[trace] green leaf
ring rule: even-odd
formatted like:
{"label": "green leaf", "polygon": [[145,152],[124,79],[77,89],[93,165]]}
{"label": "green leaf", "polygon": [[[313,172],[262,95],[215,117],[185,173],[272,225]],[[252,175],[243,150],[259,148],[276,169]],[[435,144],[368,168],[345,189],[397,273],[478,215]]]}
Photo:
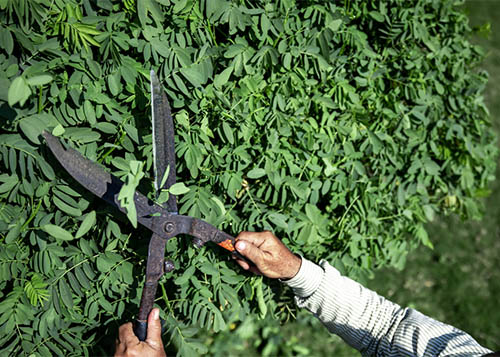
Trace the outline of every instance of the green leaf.
{"label": "green leaf", "polygon": [[40,75],[31,77],[26,80],[27,84],[31,86],[41,86],[50,83],[53,79],[54,78],[50,75],[44,74],[45,75]]}
{"label": "green leaf", "polygon": [[286,229],[288,228],[288,224],[286,221],[287,216],[285,215],[273,212],[269,214],[269,218],[274,225],[281,228]]}
{"label": "green leaf", "polygon": [[232,129],[227,122],[223,122],[223,129],[225,136],[229,142],[230,144],[234,144],[234,140],[233,131]]}
{"label": "green leaf", "polygon": [[21,230],[22,226],[22,222],[18,222],[14,227],[10,228],[5,238],[5,243],[9,244],[13,242],[19,237]]}
{"label": "green leaf", "polygon": [[373,152],[376,154],[378,154],[381,150],[383,148],[383,144],[382,143],[376,134],[368,130],[368,134],[370,141],[371,144],[373,148]]}
{"label": "green leaf", "polygon": [[31,94],[31,90],[22,76],[19,76],[14,79],[9,88],[8,93],[8,103],[10,107],[18,103],[22,106]]}
{"label": "green leaf", "polygon": [[41,120],[32,117],[28,117],[23,119],[19,121],[19,126],[23,132],[29,140],[36,144],[40,144],[39,136],[43,131],[46,127],[47,124]]}
{"label": "green leaf", "polygon": [[291,63],[292,57],[290,53],[285,53],[284,55],[283,66],[288,70],[292,69],[291,68]]}
{"label": "green leaf", "polygon": [[59,240],[70,241],[68,240],[73,240],[74,238],[72,234],[66,230],[56,225],[50,224],[45,224],[40,228],[44,231],[55,238]]}
{"label": "green leaf", "polygon": [[259,309],[259,315],[262,320],[267,314],[268,308],[264,298],[263,291],[263,285],[262,278],[260,278],[256,286],[256,297]]}
{"label": "green leaf", "polygon": [[220,211],[220,214],[224,216],[226,214],[226,210],[223,203],[216,197],[214,196],[210,198],[212,199],[211,200],[216,203],[216,204]]}
{"label": "green leaf", "polygon": [[137,227],[137,213],[134,198],[135,191],[141,180],[144,175],[143,169],[144,163],[136,160],[131,160],[129,163],[129,171],[127,175],[126,183],[122,186],[118,195],[118,199],[122,207],[124,207],[127,213],[127,217],[135,228]]}
{"label": "green leaf", "polygon": [[240,44],[235,44],[230,46],[229,46],[227,50],[224,54],[225,57],[228,58],[232,58],[241,53],[245,48],[245,46]]}
{"label": "green leaf", "polygon": [[173,80],[179,90],[186,95],[189,95],[189,91],[180,77],[174,73],[172,75]]}
{"label": "green leaf", "polygon": [[102,255],[98,257],[96,261],[97,267],[100,272],[107,273],[115,264],[114,262],[107,257]]}
{"label": "green leaf", "polygon": [[207,262],[203,262],[199,268],[202,272],[208,275],[213,275],[218,276],[219,274],[219,272],[211,263]]}
{"label": "green leaf", "polygon": [[70,205],[63,201],[58,197],[53,196],[53,200],[54,204],[62,211],[70,215],[75,216],[81,216],[82,213],[81,210]]}
{"label": "green leaf", "polygon": [[424,246],[426,246],[431,249],[434,249],[434,247],[431,241],[430,240],[428,235],[425,229],[422,225],[419,225],[416,230],[416,234],[417,238],[421,241]]}
{"label": "green leaf", "polygon": [[306,204],[305,207],[306,214],[310,221],[316,224],[322,223],[321,222],[321,211],[314,205],[310,204]]}
{"label": "green leaf", "polygon": [[433,207],[430,205],[425,205],[422,207],[426,218],[429,221],[433,221],[434,219],[435,213]]}
{"label": "green leaf", "polygon": [[445,90],[443,86],[439,81],[435,81],[434,83],[436,88],[437,93],[441,95],[444,94]]}
{"label": "green leaf", "polygon": [[47,162],[42,158],[38,158],[37,164],[39,165],[43,173],[50,181],[54,180],[55,176],[55,174],[51,166],[47,164]]}
{"label": "green leaf", "polygon": [[423,160],[423,161],[425,169],[429,175],[438,175],[440,171],[440,166],[435,163],[432,159],[428,158],[427,158]]}
{"label": "green leaf", "polygon": [[118,72],[115,72],[115,73],[108,76],[108,85],[111,93],[116,96],[117,95],[119,94],[120,90],[120,78]]}
{"label": "green leaf", "polygon": [[[4,48],[5,50],[8,54],[12,54],[14,43],[13,37],[10,30],[7,28],[3,28],[3,26],[0,30],[0,47]],[[1,9],[5,9],[5,6],[0,6]]]}
{"label": "green leaf", "polygon": [[159,188],[163,188],[165,185],[169,175],[170,171],[170,165],[167,165],[167,166],[164,173],[159,186],[157,187]]}
{"label": "green leaf", "polygon": [[219,74],[215,76],[214,83],[215,87],[220,88],[225,84],[227,83],[231,74],[233,70],[233,68],[231,67],[229,67],[227,68]]}
{"label": "green leaf", "polygon": [[59,279],[59,290],[60,296],[67,309],[70,310],[74,307],[74,303],[71,290],[64,278],[60,278],[62,279]]}
{"label": "green leaf", "polygon": [[96,116],[94,108],[91,103],[90,101],[86,100],[83,105],[84,109],[85,116],[87,120],[91,125],[95,125],[96,123]]}
{"label": "green leaf", "polygon": [[61,136],[65,131],[64,127],[60,124],[58,124],[52,131],[52,135],[57,136]]}
{"label": "green leaf", "polygon": [[95,224],[96,222],[96,211],[92,211],[86,215],[79,228],[76,233],[75,238],[79,238],[86,234]]}
{"label": "green leaf", "polygon": [[154,20],[157,24],[161,24],[164,20],[164,16],[156,1],[157,0],[141,0],[137,2],[137,13],[140,21],[143,26],[147,25],[149,23],[148,19],[148,15],[151,14]]}
{"label": "green leaf", "polygon": [[384,22],[384,16],[378,12],[374,11],[370,11],[369,14],[372,18],[379,22]]}
{"label": "green leaf", "polygon": [[337,31],[340,27],[342,23],[342,20],[340,19],[335,19],[337,20],[333,20],[328,23],[327,26],[329,28],[333,31]]}
{"label": "green leaf", "polygon": [[181,195],[186,193],[190,191],[189,187],[186,187],[184,183],[180,182],[178,182],[174,184],[168,189],[169,193],[176,195]]}
{"label": "green leaf", "polygon": [[186,68],[181,68],[181,72],[191,84],[195,87],[200,87],[202,84],[206,83],[207,79],[203,74],[198,66],[194,67]]}
{"label": "green leaf", "polygon": [[257,179],[265,175],[266,173],[265,169],[261,168],[254,168],[247,173],[247,177],[253,179]]}
{"label": "green leaf", "polygon": [[174,284],[178,285],[182,285],[186,284],[189,280],[189,279],[193,274],[195,270],[195,266],[191,266],[185,270],[183,274],[176,279],[174,280]]}

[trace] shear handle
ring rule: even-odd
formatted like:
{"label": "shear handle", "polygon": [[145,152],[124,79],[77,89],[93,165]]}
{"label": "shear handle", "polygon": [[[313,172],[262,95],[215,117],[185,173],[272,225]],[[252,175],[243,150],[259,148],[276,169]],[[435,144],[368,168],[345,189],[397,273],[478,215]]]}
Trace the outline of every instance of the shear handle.
{"label": "shear handle", "polygon": [[253,264],[235,250],[235,238],[232,236],[218,229],[209,223],[199,219],[188,216],[180,215],[170,215],[164,224],[164,228],[168,235],[176,236],[179,234],[186,234],[194,237],[193,242],[197,247],[201,247],[208,242],[213,242],[232,253],[232,255],[239,259],[243,260],[250,264]]}

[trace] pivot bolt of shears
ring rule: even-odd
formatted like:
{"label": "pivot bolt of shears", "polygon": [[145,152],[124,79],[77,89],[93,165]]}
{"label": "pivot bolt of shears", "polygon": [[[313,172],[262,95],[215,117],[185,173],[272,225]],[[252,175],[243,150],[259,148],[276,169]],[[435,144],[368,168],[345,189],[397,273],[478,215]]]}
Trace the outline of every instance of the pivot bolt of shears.
{"label": "pivot bolt of shears", "polygon": [[175,227],[174,223],[170,222],[168,222],[164,225],[164,229],[166,233],[171,233],[173,232]]}
{"label": "pivot bolt of shears", "polygon": [[167,273],[173,271],[175,268],[175,266],[172,260],[166,260],[164,264],[164,271]]}

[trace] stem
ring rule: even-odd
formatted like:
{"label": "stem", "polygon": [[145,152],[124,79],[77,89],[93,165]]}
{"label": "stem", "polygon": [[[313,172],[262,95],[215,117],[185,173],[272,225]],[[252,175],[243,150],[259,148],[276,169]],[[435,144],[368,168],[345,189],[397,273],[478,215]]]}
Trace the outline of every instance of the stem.
{"label": "stem", "polygon": [[209,33],[211,38],[212,38],[213,42],[216,47],[218,46],[215,35],[212,29],[210,22],[207,19],[207,27],[206,27]]}
{"label": "stem", "polygon": [[16,150],[20,151],[36,159],[37,159],[37,156],[34,154],[16,146],[4,143],[1,143],[0,145],[2,145],[6,147],[12,148]]}
{"label": "stem", "polygon": [[[70,268],[68,269],[62,274],[58,277],[56,279],[52,284],[54,284],[56,283],[69,272],[74,269],[78,266],[89,260],[89,258],[87,258],[74,265]],[[98,253],[91,257],[94,258],[95,258],[104,253]]]}
{"label": "stem", "polygon": [[102,163],[106,157],[110,155],[116,148],[117,145],[122,143],[123,139],[126,134],[125,130],[124,132],[123,130],[120,137],[118,140],[116,140],[114,144],[115,146],[110,148],[98,161],[100,163]]}
{"label": "stem", "polygon": [[32,209],[32,213],[29,218],[23,225],[21,228],[21,231],[23,231],[26,227],[34,218],[38,212],[40,208],[42,201],[43,200],[39,199],[37,207],[33,210]]}
{"label": "stem", "polygon": [[38,107],[38,111],[39,115],[41,113],[43,108],[42,101],[42,87],[44,86],[39,86],[39,90]]}
{"label": "stem", "polygon": [[160,288],[161,286],[163,300],[164,300],[170,313],[173,315],[173,310],[172,308],[165,289],[164,284],[160,284]]}
{"label": "stem", "polygon": [[347,214],[350,210],[356,201],[358,200],[359,196],[356,196],[354,200],[351,203],[344,213],[339,223],[340,227],[341,225],[341,230],[339,233],[339,238],[343,232],[344,226],[344,220]]}
{"label": "stem", "polygon": [[250,199],[255,207],[259,213],[260,214],[262,214],[262,212],[258,206],[257,206],[255,201],[254,201],[253,197],[250,193],[250,190],[245,190]]}

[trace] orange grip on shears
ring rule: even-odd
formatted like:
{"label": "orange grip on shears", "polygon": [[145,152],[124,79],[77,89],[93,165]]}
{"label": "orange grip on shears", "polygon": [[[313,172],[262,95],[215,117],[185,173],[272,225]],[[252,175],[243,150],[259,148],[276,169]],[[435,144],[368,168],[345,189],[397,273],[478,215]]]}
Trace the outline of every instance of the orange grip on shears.
{"label": "orange grip on shears", "polygon": [[231,252],[232,252],[232,254],[235,258],[246,261],[249,265],[253,265],[253,263],[239,253],[235,248],[233,244],[233,240],[232,239],[228,239],[226,240],[221,242],[217,244],[223,248]]}
{"label": "orange grip on shears", "polygon": [[224,241],[216,244],[227,250],[231,252],[235,251],[235,249],[234,247],[231,239],[228,239]]}

